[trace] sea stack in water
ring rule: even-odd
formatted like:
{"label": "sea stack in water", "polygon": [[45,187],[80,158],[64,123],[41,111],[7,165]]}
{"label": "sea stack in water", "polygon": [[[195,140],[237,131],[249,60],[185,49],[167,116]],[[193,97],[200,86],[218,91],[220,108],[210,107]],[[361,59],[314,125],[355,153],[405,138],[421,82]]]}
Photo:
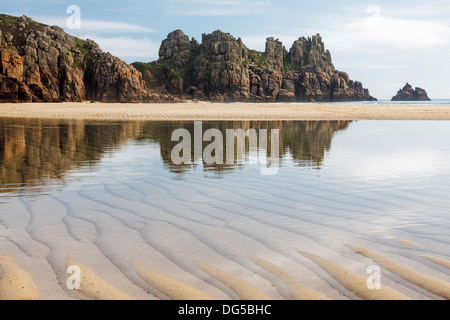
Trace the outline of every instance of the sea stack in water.
{"label": "sea stack in water", "polygon": [[406,83],[406,84],[403,88],[398,91],[397,95],[393,97],[391,101],[429,101],[431,100],[428,96],[426,91],[424,89],[416,87],[415,89],[408,83]]}

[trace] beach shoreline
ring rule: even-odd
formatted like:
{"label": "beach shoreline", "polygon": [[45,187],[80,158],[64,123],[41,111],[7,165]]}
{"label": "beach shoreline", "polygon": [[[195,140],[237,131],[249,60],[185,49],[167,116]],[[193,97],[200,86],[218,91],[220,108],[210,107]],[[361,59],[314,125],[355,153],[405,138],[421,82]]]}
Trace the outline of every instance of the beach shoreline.
{"label": "beach shoreline", "polygon": [[221,120],[225,121],[254,120],[282,120],[286,121],[293,120],[425,120],[450,120],[450,105],[435,105],[431,104],[417,105],[412,104],[398,105],[383,104],[377,105],[326,103],[287,103],[283,104],[277,103],[216,103],[202,102],[139,104],[119,103],[98,103],[82,102],[78,103],[10,103],[0,104],[0,117],[19,118],[64,119],[119,120],[183,121],[193,121],[197,120],[208,121]]}

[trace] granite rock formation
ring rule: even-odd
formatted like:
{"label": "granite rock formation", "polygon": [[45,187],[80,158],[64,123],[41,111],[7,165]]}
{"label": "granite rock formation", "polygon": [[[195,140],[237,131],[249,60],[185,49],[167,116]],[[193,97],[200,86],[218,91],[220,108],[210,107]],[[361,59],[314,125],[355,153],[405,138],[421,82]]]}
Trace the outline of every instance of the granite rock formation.
{"label": "granite rock formation", "polygon": [[171,33],[161,44],[158,60],[150,63],[135,63],[131,66],[107,52],[103,52],[93,40],[82,40],[65,33],[60,27],[41,24],[25,16],[19,17],[0,15],[0,102],[74,102],[87,101],[114,102],[179,102],[187,100],[260,102],[329,101],[341,101],[374,100],[360,82],[350,80],[349,75],[334,68],[330,54],[319,35],[296,40],[288,52],[279,40],[272,37],[267,38],[264,53],[248,49],[241,39],[219,30],[203,35],[201,44],[178,29]]}
{"label": "granite rock formation", "polygon": [[152,99],[146,87],[141,74],[133,67],[108,53],[103,52],[96,43],[90,40],[85,41],[69,35],[59,27],[40,24],[25,16],[18,18],[0,14],[0,55],[1,59],[0,74],[0,100],[14,102],[45,102],[76,101],[92,100],[104,102],[138,102]]}
{"label": "granite rock formation", "polygon": [[203,35],[201,45],[194,39],[190,40],[180,29],[168,34],[167,39],[163,41],[159,52],[160,58],[152,63],[135,63],[134,66],[143,73],[148,86],[154,86],[173,94],[183,94],[199,100],[226,101],[285,102],[305,101],[309,102],[336,101],[354,101],[375,100],[360,82],[351,80],[347,73],[336,70],[333,65],[330,52],[326,50],[320,34],[308,38],[302,37],[295,41],[288,52],[279,40],[272,37],[267,38],[264,53],[248,49],[241,39],[219,30]]}
{"label": "granite rock formation", "polygon": [[406,84],[403,88],[398,91],[396,96],[393,97],[391,101],[429,101],[431,100],[428,96],[426,91],[424,89],[416,87],[415,89],[408,83],[406,83]]}

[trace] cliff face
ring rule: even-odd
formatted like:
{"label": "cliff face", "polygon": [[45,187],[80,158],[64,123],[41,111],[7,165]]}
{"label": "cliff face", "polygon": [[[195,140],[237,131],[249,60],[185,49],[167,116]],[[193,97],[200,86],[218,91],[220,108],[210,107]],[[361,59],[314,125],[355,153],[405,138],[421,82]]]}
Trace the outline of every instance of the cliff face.
{"label": "cliff face", "polygon": [[162,89],[172,93],[188,95],[200,100],[227,101],[259,101],[263,102],[318,101],[352,101],[375,100],[360,82],[350,80],[347,73],[336,70],[333,65],[330,52],[326,49],[319,34],[308,38],[302,37],[295,41],[288,52],[280,41],[271,37],[267,38],[265,52],[260,52],[248,49],[241,40],[219,30],[207,35],[203,34],[201,45],[194,39],[190,40],[180,29],[168,34],[167,39],[162,42],[159,60],[148,64],[138,63],[132,64],[143,73],[148,85],[158,86]]}
{"label": "cliff face", "polygon": [[1,59],[0,74],[0,97],[1,101],[22,102],[44,102],[92,100],[106,102],[139,102],[151,99],[141,75],[135,68],[108,53],[102,52],[96,43],[90,40],[86,41],[70,36],[59,27],[40,24],[24,16],[19,18],[0,14],[0,55]]}
{"label": "cliff face", "polygon": [[265,52],[249,50],[241,40],[219,30],[207,35],[203,34],[201,45],[194,38],[190,39],[180,30],[173,31],[162,43],[159,52],[160,59],[151,63],[136,63],[129,65],[120,59],[102,51],[94,41],[78,39],[65,33],[61,28],[38,23],[25,16],[19,18],[0,14],[0,102],[76,102],[88,100],[106,102],[175,102],[191,99],[214,101],[255,101],[259,102],[318,101],[341,101],[374,100],[360,82],[350,80],[348,75],[335,69],[332,63],[330,51],[326,50],[320,35],[297,39],[288,52],[280,41],[273,38],[267,38]]}
{"label": "cliff face", "polygon": [[411,85],[407,82],[406,84],[403,88],[398,91],[396,96],[393,97],[391,101],[429,101],[431,100],[428,96],[426,91],[424,89],[416,87],[414,90]]}

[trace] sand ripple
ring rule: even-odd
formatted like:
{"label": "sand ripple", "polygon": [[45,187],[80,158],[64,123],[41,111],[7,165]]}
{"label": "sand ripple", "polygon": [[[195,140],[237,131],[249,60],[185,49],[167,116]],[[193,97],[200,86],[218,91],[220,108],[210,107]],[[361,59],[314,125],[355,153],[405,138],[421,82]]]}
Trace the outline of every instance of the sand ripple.
{"label": "sand ripple", "polygon": [[249,283],[247,281],[243,280],[238,277],[231,274],[225,272],[219,269],[201,262],[197,262],[197,265],[204,271],[230,288],[243,300],[272,300],[257,288],[253,286]]}
{"label": "sand ripple", "polygon": [[162,293],[169,298],[173,300],[212,300],[212,297],[206,293],[192,286],[186,284],[166,275],[152,271],[146,267],[142,263],[134,262],[135,266],[137,269],[140,276],[147,282]]}
{"label": "sand ripple", "polygon": [[363,299],[370,300],[408,300],[408,298],[402,294],[388,287],[381,285],[381,289],[370,290],[367,285],[367,278],[357,275],[338,265],[324,259],[319,256],[303,251],[299,251],[301,254],[310,259],[318,265],[348,289]]}
{"label": "sand ripple", "polygon": [[92,299],[99,300],[134,300],[134,298],[122,292],[106,281],[97,275],[93,270],[86,266],[81,264],[70,258],[67,261],[67,265],[74,265],[78,266],[81,270],[81,279],[80,283],[81,287],[78,291],[87,297]]}
{"label": "sand ripple", "polygon": [[38,300],[41,296],[38,288],[30,274],[18,265],[14,259],[8,257],[0,256],[0,300]]}
{"label": "sand ripple", "polygon": [[436,295],[448,300],[450,299],[450,283],[426,275],[413,269],[404,266],[386,257],[363,248],[352,246],[348,247],[355,252],[373,260],[381,266],[386,269],[398,275],[408,281]]}

